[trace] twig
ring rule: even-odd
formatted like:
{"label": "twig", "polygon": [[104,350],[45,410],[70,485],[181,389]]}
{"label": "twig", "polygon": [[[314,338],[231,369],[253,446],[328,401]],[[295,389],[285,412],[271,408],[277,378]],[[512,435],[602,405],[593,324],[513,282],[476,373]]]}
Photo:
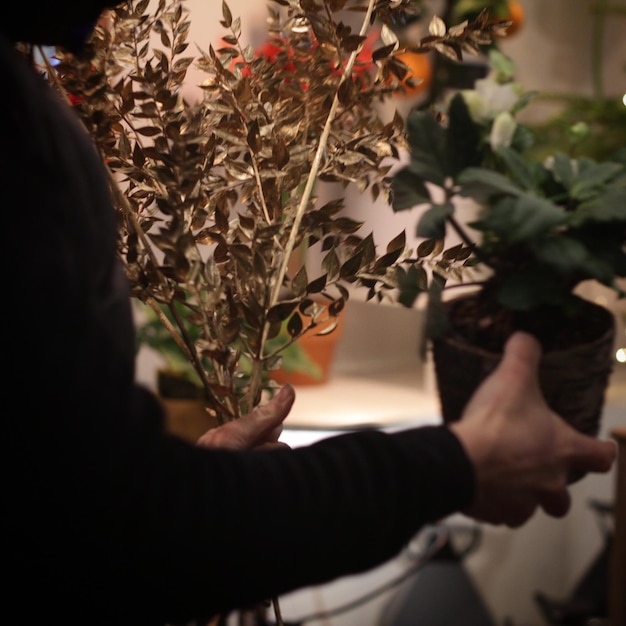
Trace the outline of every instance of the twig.
{"label": "twig", "polygon": [[[280,266],[274,280],[268,308],[275,306],[278,302],[282,285],[287,272],[289,262],[296,245],[300,225],[306,212],[317,178],[327,145],[333,122],[336,116],[339,105],[339,92],[341,87],[346,81],[351,79],[352,71],[357,57],[363,46],[359,46],[350,55],[344,68],[341,80],[336,91],[323,129],[318,142],[316,152],[292,223],[290,227],[289,236],[282,254]],[[263,327],[261,339],[257,356],[253,364],[247,396],[246,405],[249,409],[253,407],[260,391],[262,376],[262,357],[270,326],[270,321],[266,321]],[[360,36],[365,36],[369,28],[376,0],[369,0],[360,31]]]}
{"label": "twig", "polygon": [[[224,414],[225,409],[213,393],[211,384],[201,363],[200,358],[194,347],[193,342],[186,332],[184,322],[170,301],[169,308],[179,327],[180,335],[176,330],[155,301],[150,298],[146,301],[172,336],[176,343],[193,364],[203,383],[207,397],[207,401],[220,424],[224,422]],[[145,251],[149,256],[154,268],[158,268],[158,262],[146,234],[141,227],[126,197],[120,188],[112,172],[106,163],[103,163],[107,174],[111,190],[142,244]],[[38,46],[39,50],[50,78],[60,94],[69,105],[72,105],[70,99],[55,70],[42,47]],[[161,273],[157,272],[166,294],[171,287]]]}

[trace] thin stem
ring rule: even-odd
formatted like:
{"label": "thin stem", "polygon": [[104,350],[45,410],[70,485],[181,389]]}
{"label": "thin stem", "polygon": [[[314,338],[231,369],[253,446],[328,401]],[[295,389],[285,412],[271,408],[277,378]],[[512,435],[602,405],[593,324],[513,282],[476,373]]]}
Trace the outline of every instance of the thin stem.
{"label": "thin stem", "polygon": [[[146,302],[153,310],[159,319],[170,333],[177,344],[194,366],[203,383],[207,398],[207,401],[220,424],[224,422],[223,413],[226,409],[213,394],[211,384],[202,365],[200,358],[191,339],[187,334],[184,322],[173,305],[169,303],[169,309],[177,323],[180,334],[163,313],[157,303],[150,298]],[[120,206],[132,229],[137,235],[154,268],[159,265],[151,245],[145,232],[142,228],[126,197],[120,188],[112,172],[106,163],[103,164],[108,178],[110,187],[118,206]],[[67,103],[71,105],[69,97],[49,59],[42,48],[38,47],[48,73],[56,88]],[[166,295],[170,290],[170,286],[167,280],[160,272],[156,272]]]}
{"label": "thin stem", "polygon": [[449,216],[447,220],[452,228],[466,245],[468,245],[479,260],[487,266],[493,268],[493,264],[482,252],[480,248],[476,244],[465,232],[458,221],[453,216]]}
{"label": "thin stem", "polygon": [[[327,145],[333,122],[336,116],[339,105],[339,90],[346,81],[351,79],[353,66],[361,49],[361,45],[351,53],[344,69],[340,83],[335,93],[317,148],[294,219],[279,270],[275,281],[270,304],[274,306],[278,301],[280,290],[286,273],[290,255],[293,251],[298,234],[299,228],[308,206]],[[369,0],[359,35],[363,37],[367,33],[376,0]]]}
{"label": "thin stem", "polygon": [[[358,46],[350,55],[343,71],[341,80],[336,91],[323,129],[318,142],[317,147],[305,185],[292,223],[290,227],[289,236],[281,256],[279,269],[274,279],[273,287],[270,294],[269,309],[278,303],[281,289],[288,267],[291,255],[294,251],[300,226],[311,198],[316,181],[327,146],[333,123],[336,117],[339,106],[339,90],[346,81],[351,79],[353,68],[362,46]],[[263,328],[257,358],[253,363],[246,403],[247,407],[251,408],[255,404],[261,385],[263,367],[262,358],[264,346],[267,340],[270,324],[266,321]],[[376,0],[369,0],[364,16],[359,35],[363,37],[368,31]]]}
{"label": "thin stem", "polygon": [[[251,146],[250,149],[251,164],[253,169],[259,196],[262,212],[267,224],[271,224],[271,220],[268,209],[259,170],[257,158]],[[240,32],[231,27],[230,32],[236,39],[238,49],[242,59],[247,65],[251,76],[254,76],[250,63],[245,61],[245,54],[240,41]],[[239,108],[237,98],[233,98],[233,104],[241,118],[242,124],[246,127],[246,131],[249,131],[246,122],[246,114]],[[266,113],[265,107],[259,100],[257,94],[257,101],[262,112]]]}
{"label": "thin stem", "polygon": [[284,623],[282,619],[282,615],[278,598],[274,597],[273,599],[272,597],[272,603],[274,612],[276,619],[277,626],[284,626]]}

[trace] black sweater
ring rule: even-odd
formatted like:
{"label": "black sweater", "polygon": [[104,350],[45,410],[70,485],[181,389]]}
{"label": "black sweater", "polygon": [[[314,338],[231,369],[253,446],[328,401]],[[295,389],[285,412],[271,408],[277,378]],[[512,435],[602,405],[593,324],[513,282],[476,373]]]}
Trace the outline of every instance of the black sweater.
{"label": "black sweater", "polygon": [[3,535],[4,611],[13,623],[109,624],[113,626],[179,622],[242,606],[298,588],[367,569],[393,558],[422,525],[469,505],[474,489],[472,468],[458,440],[445,427],[427,427],[393,435],[372,431],[343,435],[297,450],[239,452],[199,449],[165,433],[161,408],[155,396],[134,384],[134,335],[127,285],[115,249],[115,218],[100,158],[74,114],[6,40],[0,37],[0,71],[2,75],[0,197],[4,237],[1,249],[4,293],[1,353],[4,360],[2,438],[4,464],[2,492],[6,524]]}

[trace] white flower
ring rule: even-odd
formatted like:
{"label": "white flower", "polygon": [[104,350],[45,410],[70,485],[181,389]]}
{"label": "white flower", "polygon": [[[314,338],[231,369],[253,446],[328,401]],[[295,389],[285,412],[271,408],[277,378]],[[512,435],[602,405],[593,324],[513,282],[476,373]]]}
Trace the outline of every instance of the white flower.
{"label": "white flower", "polygon": [[[551,172],[555,173],[555,159],[554,155],[548,155],[543,162],[544,167]],[[573,176],[576,177],[579,175],[579,161],[576,159],[570,159],[570,164]]]}
{"label": "white flower", "polygon": [[506,111],[497,115],[492,125],[489,140],[491,148],[495,153],[499,148],[510,146],[517,126],[517,124],[510,112]]}
{"label": "white flower", "polygon": [[478,123],[483,123],[492,120],[500,114],[504,112],[510,112],[519,98],[519,86],[512,82],[501,84],[492,78],[488,77],[487,78],[476,80],[474,90],[463,90],[462,94],[465,100],[473,120]]}

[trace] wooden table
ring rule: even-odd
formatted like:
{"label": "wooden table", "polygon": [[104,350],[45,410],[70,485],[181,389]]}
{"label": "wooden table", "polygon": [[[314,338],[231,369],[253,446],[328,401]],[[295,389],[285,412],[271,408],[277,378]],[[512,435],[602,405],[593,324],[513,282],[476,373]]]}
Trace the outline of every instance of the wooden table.
{"label": "wooden table", "polygon": [[615,528],[611,558],[610,571],[609,606],[609,626],[626,626],[626,620],[626,427],[618,427],[611,432],[618,444],[618,454],[615,504]]}

